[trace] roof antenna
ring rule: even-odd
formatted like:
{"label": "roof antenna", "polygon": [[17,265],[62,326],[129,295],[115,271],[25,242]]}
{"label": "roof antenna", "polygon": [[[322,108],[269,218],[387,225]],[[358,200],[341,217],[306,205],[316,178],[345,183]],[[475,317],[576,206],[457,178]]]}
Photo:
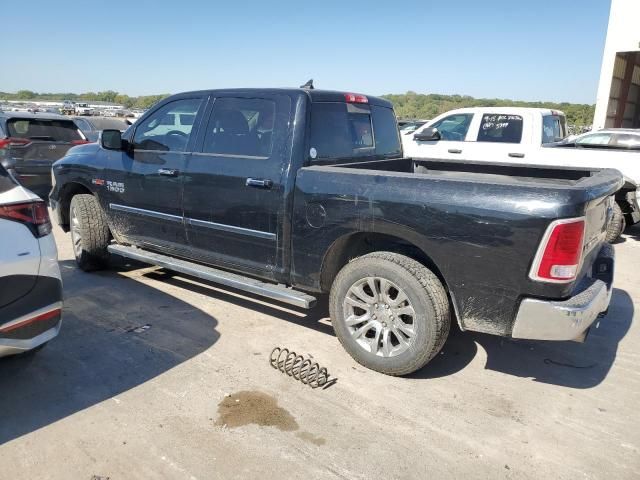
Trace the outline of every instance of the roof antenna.
{"label": "roof antenna", "polygon": [[313,80],[314,79],[309,79],[305,84],[300,86],[300,88],[305,89],[314,89]]}

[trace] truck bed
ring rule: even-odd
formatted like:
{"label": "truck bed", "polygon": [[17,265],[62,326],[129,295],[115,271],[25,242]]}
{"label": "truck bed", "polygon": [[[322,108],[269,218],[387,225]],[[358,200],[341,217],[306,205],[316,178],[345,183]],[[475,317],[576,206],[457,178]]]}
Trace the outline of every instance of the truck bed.
{"label": "truck bed", "polygon": [[450,161],[399,158],[395,159],[303,167],[297,173],[294,218],[306,220],[294,223],[293,242],[293,262],[296,267],[296,282],[314,289],[325,254],[336,241],[364,232],[375,236],[365,241],[375,245],[389,238],[402,238],[428,257],[425,261],[446,280],[461,328],[503,335],[511,334],[513,318],[522,296],[563,300],[576,293],[572,284],[535,282],[529,275],[534,258],[547,227],[553,220],[584,217],[586,221],[584,259],[577,282],[589,275],[591,266],[603,242],[607,221],[611,213],[612,196],[623,184],[623,177],[617,170],[527,166],[484,162]]}
{"label": "truck bed", "polygon": [[532,186],[533,185],[558,186],[591,186],[595,184],[615,180],[618,174],[613,170],[607,169],[564,167],[513,164],[505,163],[477,161],[461,161],[426,159],[402,158],[398,159],[370,161],[335,165],[334,167],[402,173],[411,173],[424,174],[445,180],[464,181]]}

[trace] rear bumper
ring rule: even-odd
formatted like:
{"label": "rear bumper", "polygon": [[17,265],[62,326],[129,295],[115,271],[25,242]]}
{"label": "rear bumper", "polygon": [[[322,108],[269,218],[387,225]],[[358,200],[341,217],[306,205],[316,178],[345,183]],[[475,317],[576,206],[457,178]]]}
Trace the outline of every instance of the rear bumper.
{"label": "rear bumper", "polygon": [[57,336],[61,327],[61,320],[58,320],[58,322],[54,327],[47,330],[32,338],[26,339],[10,339],[4,338],[0,339],[0,357],[24,353],[46,343]]}
{"label": "rear bumper", "polygon": [[578,293],[564,301],[526,298],[521,301],[514,324],[512,332],[512,338],[539,340],[570,340],[583,341],[590,326],[595,322],[599,315],[607,311],[611,299],[614,262],[614,255],[612,247],[608,244],[603,246],[593,266],[592,276],[579,286]]}

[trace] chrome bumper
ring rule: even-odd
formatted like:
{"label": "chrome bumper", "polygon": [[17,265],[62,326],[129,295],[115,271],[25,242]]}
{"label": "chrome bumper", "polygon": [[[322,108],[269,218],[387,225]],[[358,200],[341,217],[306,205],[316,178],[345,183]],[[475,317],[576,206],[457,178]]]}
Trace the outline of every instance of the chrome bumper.
{"label": "chrome bumper", "polygon": [[593,324],[599,315],[607,310],[611,298],[612,290],[603,280],[595,280],[591,286],[579,294],[564,301],[552,301],[526,298],[521,302],[513,328],[512,338],[539,340],[583,340],[589,327]]}

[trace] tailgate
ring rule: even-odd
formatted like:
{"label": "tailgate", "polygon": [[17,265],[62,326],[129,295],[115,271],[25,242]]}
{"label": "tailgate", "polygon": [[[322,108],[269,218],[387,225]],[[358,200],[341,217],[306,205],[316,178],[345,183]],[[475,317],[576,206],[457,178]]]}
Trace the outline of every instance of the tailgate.
{"label": "tailgate", "polygon": [[611,219],[613,212],[614,196],[612,195],[595,200],[588,206],[585,216],[585,231],[583,256],[587,257],[590,252],[603,243],[605,238],[608,224]]}

